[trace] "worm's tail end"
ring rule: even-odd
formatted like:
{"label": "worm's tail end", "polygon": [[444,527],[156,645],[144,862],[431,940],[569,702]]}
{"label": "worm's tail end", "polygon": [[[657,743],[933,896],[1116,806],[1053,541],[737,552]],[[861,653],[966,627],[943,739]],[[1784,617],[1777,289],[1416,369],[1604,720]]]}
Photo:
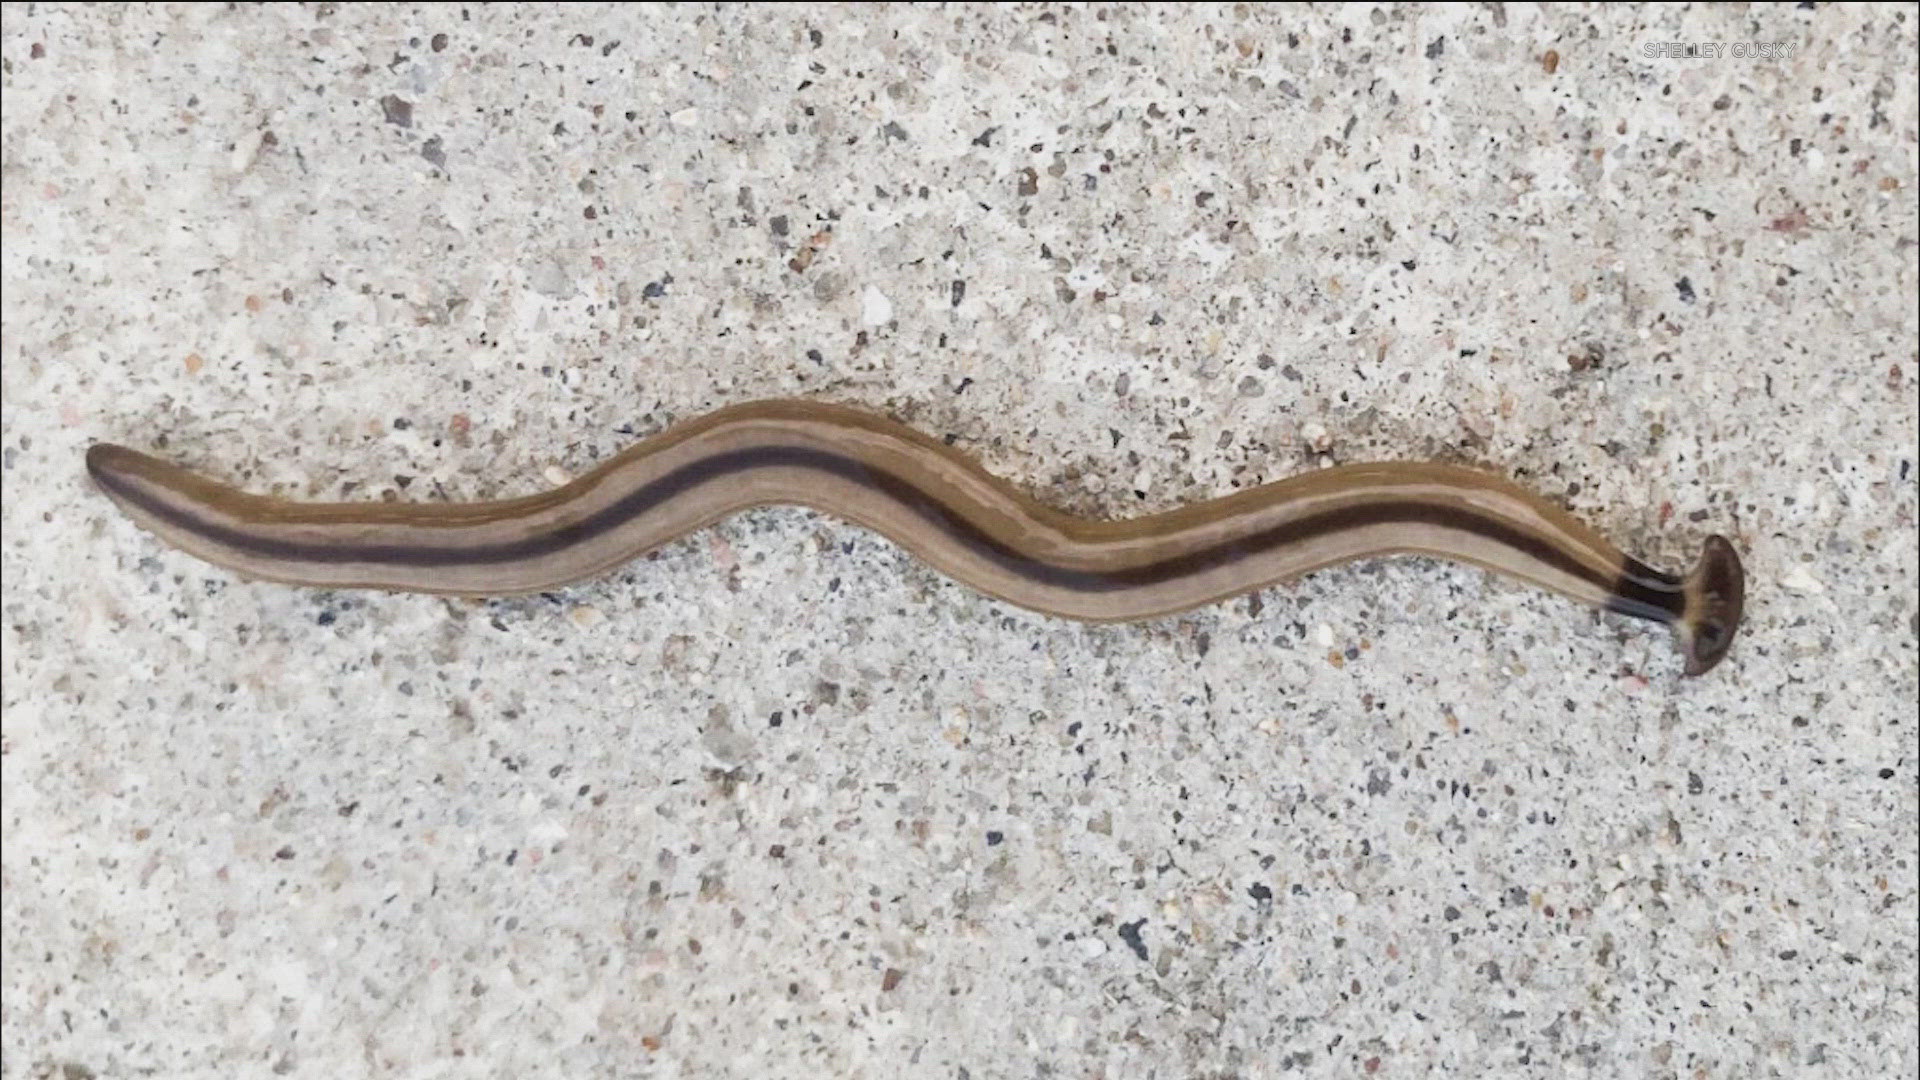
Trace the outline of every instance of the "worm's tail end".
{"label": "worm's tail end", "polygon": [[1743,615],[1745,575],[1741,562],[1732,544],[1720,535],[1709,536],[1698,562],[1684,582],[1684,612],[1674,627],[1684,656],[1686,675],[1700,675],[1714,667],[1728,652]]}

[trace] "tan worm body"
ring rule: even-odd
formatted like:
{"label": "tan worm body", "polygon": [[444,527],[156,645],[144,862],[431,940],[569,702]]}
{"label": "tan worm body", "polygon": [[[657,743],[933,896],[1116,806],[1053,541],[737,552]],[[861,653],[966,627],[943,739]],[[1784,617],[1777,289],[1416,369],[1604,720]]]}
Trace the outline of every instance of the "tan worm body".
{"label": "tan worm body", "polygon": [[737,511],[769,504],[803,505],[874,529],[949,576],[1003,600],[1050,614],[1095,621],[1140,619],[1184,610],[1350,560],[1409,551],[1475,564],[1611,610],[1673,624],[1695,674],[1723,656],[1739,619],[1743,585],[1737,556],[1723,539],[1712,537],[1696,572],[1685,580],[1649,569],[1564,511],[1500,477],[1457,466],[1421,463],[1361,464],[1321,470],[1169,512],[1120,521],[1085,520],[1045,507],[933,438],[868,412],[811,402],[763,401],[722,409],[644,440],[564,487],[527,498],[470,504],[301,504],[246,494],[137,452],[104,444],[90,448],[87,465],[98,485],[141,525],[196,556],[249,576],[304,585],[483,595],[544,590],[596,574]]}

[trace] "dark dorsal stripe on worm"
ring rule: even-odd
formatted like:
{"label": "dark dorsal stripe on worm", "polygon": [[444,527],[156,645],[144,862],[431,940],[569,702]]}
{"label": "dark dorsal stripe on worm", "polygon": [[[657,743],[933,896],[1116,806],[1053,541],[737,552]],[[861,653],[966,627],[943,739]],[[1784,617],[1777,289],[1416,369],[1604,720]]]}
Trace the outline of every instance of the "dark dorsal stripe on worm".
{"label": "dark dorsal stripe on worm", "polygon": [[1451,508],[1404,502],[1342,508],[1271,528],[1257,534],[1151,563],[1096,572],[1057,565],[1019,552],[950,510],[908,480],[828,451],[777,446],[727,452],[682,467],[636,490],[587,519],[518,540],[484,545],[412,545],[278,540],[199,519],[192,510],[164,502],[100,469],[94,475],[104,490],[211,542],[278,560],[324,563],[382,563],[395,566],[465,565],[484,566],[550,555],[590,542],[664,502],[705,483],[723,483],[731,476],[754,468],[783,467],[810,470],[874,487],[929,524],[948,530],[1009,571],[1035,581],[1075,591],[1104,592],[1177,579],[1259,551],[1341,529],[1388,522],[1443,525],[1475,533],[1522,550],[1545,562],[1620,594],[1622,612],[1666,623],[1681,616],[1681,579],[1640,565],[1633,572],[1601,576],[1540,540],[1491,520]]}
{"label": "dark dorsal stripe on worm", "polygon": [[1135,618],[1189,607],[1336,562],[1395,551],[1427,552],[1488,566],[1624,614],[1675,626],[1692,671],[1703,671],[1723,656],[1739,617],[1741,582],[1737,555],[1717,536],[1691,578],[1669,576],[1619,552],[1570,517],[1496,477],[1454,467],[1416,464],[1352,466],[1271,484],[1180,511],[1119,523],[1071,519],[1033,503],[943,444],[871,414],[811,403],[763,402],[728,409],[668,430],[555,493],[502,503],[453,505],[296,504],[246,495],[121,447],[95,446],[87,459],[98,486],[137,519],[186,550],[242,571],[289,582],[480,594],[525,591],[588,575],[744,506],[783,502],[814,506],[876,528],[948,573],[1005,600],[1088,620]]}

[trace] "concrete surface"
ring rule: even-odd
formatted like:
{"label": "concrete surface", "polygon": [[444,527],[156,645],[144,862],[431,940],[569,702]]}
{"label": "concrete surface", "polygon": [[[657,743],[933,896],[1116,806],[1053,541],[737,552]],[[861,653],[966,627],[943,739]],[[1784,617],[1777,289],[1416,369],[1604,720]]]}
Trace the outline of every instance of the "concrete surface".
{"label": "concrete surface", "polygon": [[[4,1077],[467,1076],[1235,1077],[1422,1076],[1910,1077],[1916,1073],[1916,16],[1911,5],[1646,8],[855,7],[29,6],[4,9]],[[142,446],[260,491],[313,498],[474,498],[536,491],[679,417],[774,394],[871,406],[937,432],[1058,505],[1111,516],[1167,507],[1337,460],[1444,457],[1518,476],[1658,565],[1684,567],[1710,531],[1733,536],[1751,572],[1750,622],[1725,667],[1686,681],[1664,635],[1468,570],[1420,560],[1378,561],[1152,625],[1089,628],[1022,613],[945,582],[860,530],[799,511],[753,512],[594,583],[509,603],[315,591],[244,582],[157,544],[87,487],[80,455],[96,439]]]}

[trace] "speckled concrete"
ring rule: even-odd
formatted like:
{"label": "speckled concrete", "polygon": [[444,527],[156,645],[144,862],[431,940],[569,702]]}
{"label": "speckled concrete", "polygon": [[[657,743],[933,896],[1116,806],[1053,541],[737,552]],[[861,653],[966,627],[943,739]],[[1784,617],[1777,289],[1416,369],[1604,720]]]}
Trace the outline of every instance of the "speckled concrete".
{"label": "speckled concrete", "polygon": [[[4,9],[4,1058],[9,1077],[920,1076],[1913,1076],[1916,1060],[1916,17],[1911,7],[967,8],[64,7]],[[1733,536],[1751,571],[1750,623],[1726,666],[1686,681],[1663,635],[1473,571],[1417,560],[1375,562],[1151,625],[1090,628],[1030,615],[955,587],[864,532],[799,510],[750,513],[596,582],[510,603],[312,591],[244,582],[157,544],[87,487],[79,459],[96,439],[148,448],[260,491],[316,498],[473,498],[535,491],[679,417],[775,394],[872,406],[942,435],[1059,506],[1106,515],[1167,507],[1336,460],[1447,457],[1519,476],[1659,565],[1685,566],[1709,531]],[[1662,42],[1729,45],[1668,57]]]}

